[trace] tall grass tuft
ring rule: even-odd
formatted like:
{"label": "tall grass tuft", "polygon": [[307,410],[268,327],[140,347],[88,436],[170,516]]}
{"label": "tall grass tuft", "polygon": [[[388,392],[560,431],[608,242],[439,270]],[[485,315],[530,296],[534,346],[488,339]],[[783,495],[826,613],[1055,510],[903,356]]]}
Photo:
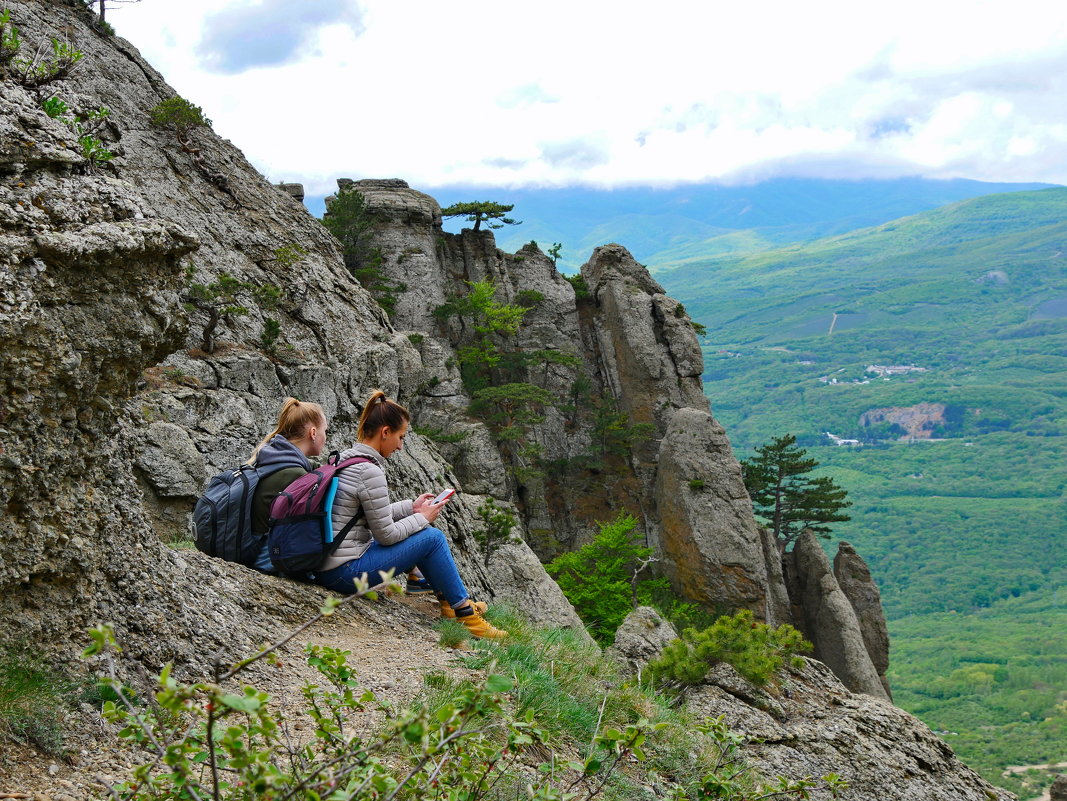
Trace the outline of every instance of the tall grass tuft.
{"label": "tall grass tuft", "polygon": [[63,710],[77,694],[77,689],[72,682],[44,666],[39,665],[29,649],[23,646],[6,646],[0,653],[0,738],[31,746],[49,755],[60,756],[64,753],[61,719]]}

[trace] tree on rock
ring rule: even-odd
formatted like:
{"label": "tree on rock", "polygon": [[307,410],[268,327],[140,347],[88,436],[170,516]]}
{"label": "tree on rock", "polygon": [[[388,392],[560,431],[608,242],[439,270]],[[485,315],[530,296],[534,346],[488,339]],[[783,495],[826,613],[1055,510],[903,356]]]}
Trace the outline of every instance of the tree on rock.
{"label": "tree on rock", "polygon": [[756,457],[741,462],[744,483],[752,500],[755,514],[770,527],[783,551],[807,528],[822,538],[829,539],[830,528],[825,524],[846,521],[851,518],[840,511],[852,504],[846,500],[847,492],[828,477],[811,478],[807,475],[819,464],[814,458],[805,458],[806,450],[796,446],[796,437],[790,434],[773,440],[770,444],[756,448]]}
{"label": "tree on rock", "polygon": [[488,201],[476,201],[454,204],[442,210],[443,218],[466,217],[467,221],[474,223],[473,230],[478,231],[483,221],[489,229],[500,229],[505,225],[517,225],[522,223],[505,215],[514,208],[514,204],[506,205]]}

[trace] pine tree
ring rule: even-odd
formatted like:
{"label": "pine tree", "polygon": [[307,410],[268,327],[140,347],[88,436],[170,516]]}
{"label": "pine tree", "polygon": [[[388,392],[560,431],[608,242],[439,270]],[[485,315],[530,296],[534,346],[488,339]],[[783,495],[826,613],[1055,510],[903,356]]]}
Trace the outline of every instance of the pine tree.
{"label": "pine tree", "polygon": [[442,210],[442,218],[447,218],[463,216],[468,221],[474,223],[473,230],[478,232],[483,221],[488,229],[498,229],[506,225],[517,225],[522,223],[505,215],[514,208],[514,204],[507,205],[489,201],[474,201],[454,204]]}
{"label": "pine tree", "polygon": [[744,482],[752,500],[755,514],[762,518],[775,535],[780,547],[783,551],[806,529],[825,539],[829,539],[830,527],[824,524],[847,521],[851,518],[840,511],[852,504],[846,500],[847,492],[828,477],[811,478],[807,475],[819,464],[814,458],[805,458],[806,450],[796,446],[796,437],[790,434],[773,440],[770,444],[756,448],[756,457],[741,462]]}

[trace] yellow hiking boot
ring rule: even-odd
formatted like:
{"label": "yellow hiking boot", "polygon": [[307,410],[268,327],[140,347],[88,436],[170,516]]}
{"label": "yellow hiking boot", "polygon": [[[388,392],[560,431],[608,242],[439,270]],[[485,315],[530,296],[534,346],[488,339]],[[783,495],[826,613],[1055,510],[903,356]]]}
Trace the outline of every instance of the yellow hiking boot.
{"label": "yellow hiking boot", "polygon": [[485,619],[475,606],[479,602],[472,602],[471,606],[462,607],[455,611],[456,619],[466,627],[471,636],[481,639],[502,639],[508,636],[507,631],[496,628]]}

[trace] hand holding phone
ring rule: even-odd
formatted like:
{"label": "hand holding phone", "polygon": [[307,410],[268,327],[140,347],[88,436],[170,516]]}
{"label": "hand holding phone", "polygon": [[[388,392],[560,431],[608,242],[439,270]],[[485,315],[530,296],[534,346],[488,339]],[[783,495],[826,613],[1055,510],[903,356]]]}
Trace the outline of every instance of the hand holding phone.
{"label": "hand holding phone", "polygon": [[430,504],[435,505],[441,504],[448,500],[455,492],[454,488],[449,488],[444,490],[438,495],[430,501]]}

